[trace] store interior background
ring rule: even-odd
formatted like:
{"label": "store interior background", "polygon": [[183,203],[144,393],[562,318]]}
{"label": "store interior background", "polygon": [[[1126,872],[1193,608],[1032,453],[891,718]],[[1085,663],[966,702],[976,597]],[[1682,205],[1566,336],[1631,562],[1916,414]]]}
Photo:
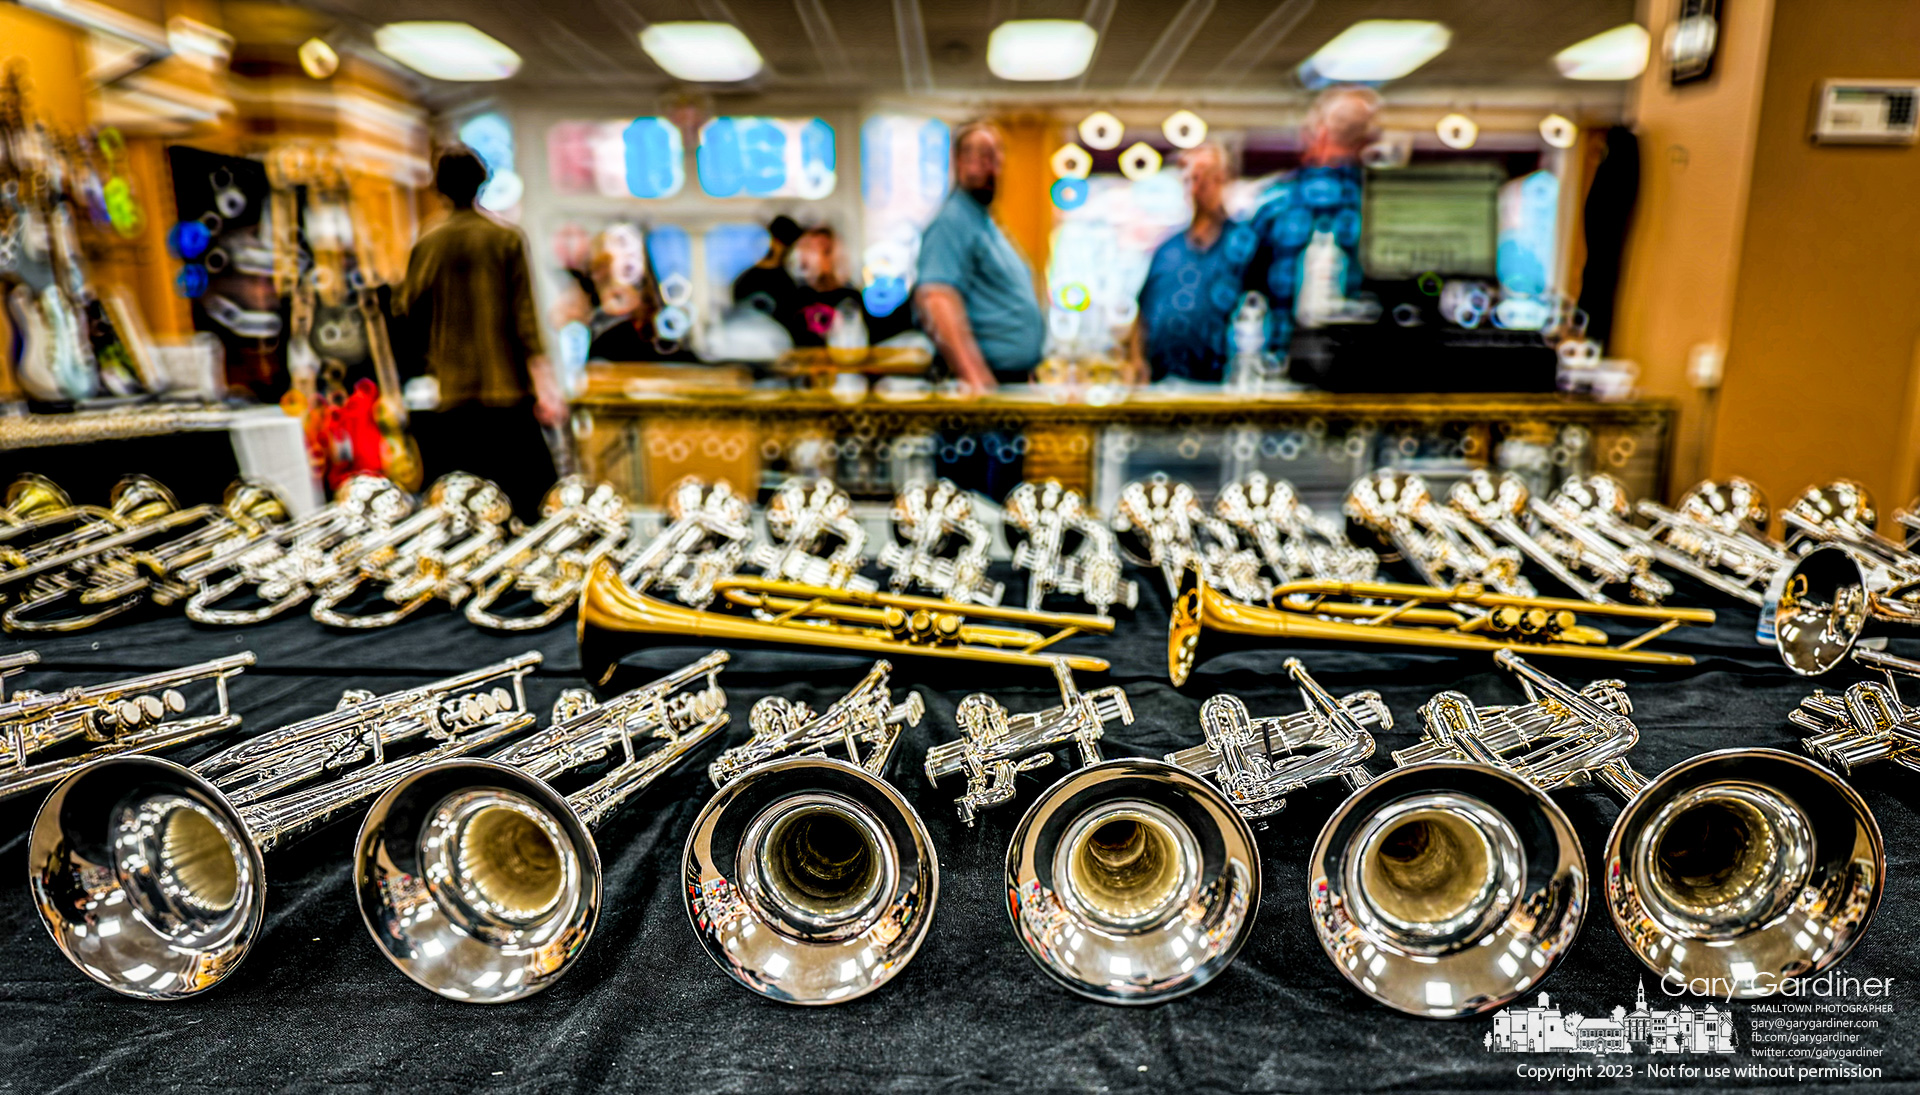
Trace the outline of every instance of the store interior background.
{"label": "store interior background", "polygon": [[[517,215],[540,257],[554,228],[570,218],[631,216],[653,223],[761,222],[778,211],[833,223],[856,251],[861,238],[860,123],[873,113],[910,113],[954,121],[994,114],[1012,136],[1000,218],[1041,269],[1051,223],[1048,156],[1077,118],[1103,108],[1143,131],[1181,107],[1203,114],[1216,130],[1290,131],[1310,100],[1291,72],[1321,42],[1357,18],[1428,17],[1453,29],[1452,48],[1385,92],[1381,125],[1430,143],[1437,118],[1461,110],[1481,124],[1482,144],[1531,139],[1540,116],[1556,111],[1580,123],[1582,142],[1543,161],[1568,179],[1585,180],[1606,125],[1625,120],[1640,137],[1641,179],[1608,355],[1638,364],[1640,394],[1677,400],[1669,494],[1704,476],[1747,475],[1779,500],[1841,473],[1860,479],[1888,506],[1920,495],[1920,209],[1920,156],[1913,147],[1819,146],[1807,138],[1812,97],[1827,77],[1920,78],[1920,8],[1900,0],[1735,0],[1722,6],[1722,43],[1709,79],[1670,87],[1657,55],[1672,5],[1667,0],[1384,4],[1194,0],[1181,4],[994,2],[983,5],[767,0],[553,8],[352,0],[325,11],[248,2],[116,0],[88,8],[132,27],[218,31],[129,78],[101,86],[91,77],[102,35],[16,3],[0,5],[0,52],[30,59],[36,108],[63,127],[116,124],[128,135],[133,180],[155,210],[167,207],[166,144],[235,152],[273,133],[334,138],[365,166],[355,188],[380,230],[376,264],[395,277],[432,201],[426,197],[430,148],[475,115],[496,110],[511,124],[525,194]],[[689,179],[679,196],[649,203],[556,194],[544,160],[550,123],[682,112],[819,116],[836,132],[838,184],[820,201],[713,199]],[[436,83],[377,58],[370,30],[387,20],[466,19],[514,48],[526,62],[514,78],[493,84]],[[688,88],[658,70],[633,44],[646,20],[696,18],[736,22],[766,58],[766,70],[744,86]],[[1004,18],[1081,17],[1104,30],[1087,75],[1060,85],[1013,86],[991,78],[983,62],[988,33]],[[130,283],[158,337],[190,332],[188,304],[173,291],[165,216],[150,216],[106,274]],[[1547,59],[1562,46],[1630,20],[1649,29],[1656,58],[1639,80],[1592,84],[1561,79]],[[329,80],[303,74],[295,49],[315,34],[339,45],[343,64]],[[1562,286],[1578,284],[1578,243],[1561,249]],[[543,309],[554,298],[556,264],[536,262]]]}

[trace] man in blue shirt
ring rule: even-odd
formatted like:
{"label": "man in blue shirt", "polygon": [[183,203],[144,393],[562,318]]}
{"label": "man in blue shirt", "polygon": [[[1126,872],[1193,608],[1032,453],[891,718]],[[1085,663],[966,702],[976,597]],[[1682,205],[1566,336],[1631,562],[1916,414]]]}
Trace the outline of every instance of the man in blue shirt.
{"label": "man in blue shirt", "polygon": [[1222,382],[1229,353],[1229,330],[1258,241],[1247,226],[1228,219],[1224,203],[1230,168],[1225,150],[1216,144],[1202,144],[1182,156],[1187,194],[1193,211],[1190,225],[1156,249],[1141,290],[1130,354],[1135,380],[1178,378],[1207,383]]}
{"label": "man in blue shirt", "polygon": [[1004,157],[1004,140],[996,127],[976,122],[959,127],[953,140],[953,190],[921,239],[915,300],[919,315],[955,376],[971,391],[991,391],[1000,383],[1023,382],[1042,356],[1046,330],[1028,263],[989,215]]}
{"label": "man in blue shirt", "polygon": [[[1363,172],[1358,158],[1371,139],[1380,97],[1369,88],[1342,86],[1323,91],[1310,109],[1302,127],[1301,166],[1269,188],[1249,223],[1259,245],[1249,269],[1248,288],[1263,292],[1270,299],[1268,348],[1278,357],[1287,357],[1294,326],[1302,321],[1296,306],[1301,298],[1313,299],[1314,294],[1302,292],[1302,278],[1316,273],[1306,269],[1308,252],[1318,236],[1327,249],[1321,276],[1332,275],[1331,284],[1320,286],[1320,297],[1330,293],[1349,298],[1358,292],[1362,277],[1360,254]],[[1307,316],[1305,325],[1316,326],[1330,317]]]}

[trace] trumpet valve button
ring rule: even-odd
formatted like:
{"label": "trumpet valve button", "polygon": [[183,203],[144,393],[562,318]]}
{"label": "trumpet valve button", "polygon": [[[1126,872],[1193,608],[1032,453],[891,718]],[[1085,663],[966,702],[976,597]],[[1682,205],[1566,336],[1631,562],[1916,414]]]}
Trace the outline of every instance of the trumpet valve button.
{"label": "trumpet valve button", "polygon": [[168,689],[163,692],[161,699],[167,710],[177,715],[185,712],[187,704],[184,696],[177,689]]}

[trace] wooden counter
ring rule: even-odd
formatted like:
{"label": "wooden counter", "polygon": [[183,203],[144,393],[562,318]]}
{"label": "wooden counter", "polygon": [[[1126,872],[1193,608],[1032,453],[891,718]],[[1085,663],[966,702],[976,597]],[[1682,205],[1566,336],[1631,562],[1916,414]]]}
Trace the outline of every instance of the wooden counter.
{"label": "wooden counter", "polygon": [[[1105,482],[1131,452],[1150,466],[1155,445],[1168,447],[1170,466],[1217,449],[1290,462],[1306,450],[1331,450],[1362,467],[1450,460],[1463,466],[1516,466],[1513,459],[1494,459],[1508,441],[1536,447],[1552,467],[1552,480],[1574,472],[1607,471],[1627,479],[1638,494],[1665,495],[1666,445],[1676,407],[1665,399],[1608,403],[1562,395],[1494,394],[1343,395],[1318,392],[1251,394],[1140,389],[1104,403],[1014,388],[977,398],[937,395],[892,400],[869,392],[849,400],[820,390],[748,385],[742,370],[609,365],[592,370],[587,391],[575,401],[585,470],[650,503],[683,474],[753,485],[789,472],[827,472],[847,447],[866,446],[873,460],[898,466],[902,440],[937,446],[942,438],[996,432],[1023,439],[1024,476],[1057,475],[1100,499],[1119,487]],[[897,474],[863,485],[882,497],[896,485]]]}

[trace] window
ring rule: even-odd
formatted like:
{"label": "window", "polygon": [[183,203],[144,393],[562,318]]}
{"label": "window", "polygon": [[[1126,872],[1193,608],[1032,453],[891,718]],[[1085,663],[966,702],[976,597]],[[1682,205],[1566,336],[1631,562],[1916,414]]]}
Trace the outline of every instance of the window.
{"label": "window", "polygon": [[679,193],[685,182],[684,147],[679,129],[665,118],[650,116],[624,121],[571,121],[556,123],[548,132],[549,169],[555,189],[565,195],[595,194],[608,197],[667,198]]}
{"label": "window", "polygon": [[951,129],[939,119],[902,115],[874,115],[862,124],[861,166],[864,236],[860,282],[871,314],[888,315],[906,301],[913,279],[921,233],[937,213],[949,187]]}
{"label": "window", "polygon": [[836,154],[833,128],[820,119],[791,119],[725,115],[708,121],[702,128],[696,156],[696,168],[701,188],[714,198],[748,197],[759,198],[775,197],[824,198],[832,193],[836,180]]}
{"label": "window", "polygon": [[473,116],[459,127],[459,139],[480,158],[489,170],[489,179],[477,199],[477,203],[488,211],[511,217],[517,209],[524,192],[524,182],[515,170],[515,149],[511,125],[503,114],[495,110]]}

